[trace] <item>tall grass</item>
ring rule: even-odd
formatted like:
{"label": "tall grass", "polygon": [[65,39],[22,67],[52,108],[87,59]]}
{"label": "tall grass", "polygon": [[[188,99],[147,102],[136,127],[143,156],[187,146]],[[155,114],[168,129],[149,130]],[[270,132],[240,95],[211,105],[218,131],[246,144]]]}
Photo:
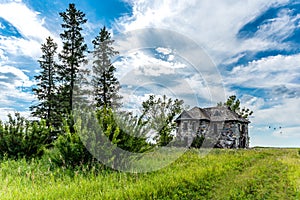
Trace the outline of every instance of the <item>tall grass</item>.
{"label": "tall grass", "polygon": [[[110,170],[99,170],[95,167],[81,166],[80,168],[72,170],[63,167],[61,168],[55,167],[51,161],[45,157],[43,159],[27,161],[24,159],[17,161],[5,159],[0,163],[0,198],[3,199],[295,199],[299,198],[299,179],[300,175],[299,162],[299,156],[296,150],[256,149],[252,150],[214,150],[204,157],[200,150],[191,150],[187,152],[169,166],[155,172],[147,173],[129,173],[117,172]],[[152,159],[167,159],[169,158],[154,154]],[[142,168],[147,165],[141,165]]]}

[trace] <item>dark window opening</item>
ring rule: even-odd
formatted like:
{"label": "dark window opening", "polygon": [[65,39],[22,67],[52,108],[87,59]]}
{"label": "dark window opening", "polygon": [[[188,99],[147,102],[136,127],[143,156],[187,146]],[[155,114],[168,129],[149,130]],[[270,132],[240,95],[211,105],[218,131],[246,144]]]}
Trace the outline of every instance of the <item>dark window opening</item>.
{"label": "dark window opening", "polygon": [[183,124],[183,130],[187,130],[188,128],[188,124],[189,123],[185,122]]}
{"label": "dark window opening", "polygon": [[218,133],[218,129],[217,124],[214,124],[214,134],[217,134]]}
{"label": "dark window opening", "polygon": [[192,130],[195,131],[196,131],[196,122],[193,122],[192,125]]}

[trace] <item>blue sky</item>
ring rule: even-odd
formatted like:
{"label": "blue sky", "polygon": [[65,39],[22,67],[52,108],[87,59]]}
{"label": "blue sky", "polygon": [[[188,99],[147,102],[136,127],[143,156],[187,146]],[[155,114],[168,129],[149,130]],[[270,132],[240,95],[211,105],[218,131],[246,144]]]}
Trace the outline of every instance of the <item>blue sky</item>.
{"label": "blue sky", "polygon": [[[28,107],[36,100],[30,91],[35,84],[33,77],[39,70],[38,60],[41,55],[40,46],[47,36],[52,36],[60,45],[61,20],[58,14],[66,9],[69,3],[75,3],[77,8],[86,13],[88,22],[84,27],[85,42],[90,46],[92,40],[104,25],[112,32],[117,44],[121,44],[126,49],[116,60],[117,74],[123,86],[122,91],[127,106],[134,109],[150,94],[164,94],[181,98],[191,106],[213,106],[218,102],[233,94],[237,95],[242,101],[242,105],[251,108],[254,112],[250,129],[251,141],[251,146],[265,146],[288,147],[300,146],[300,5],[299,1],[285,0],[214,0],[210,1],[202,0],[144,0],[66,1],[0,0],[0,119],[4,119],[8,113],[18,111],[29,117]],[[120,39],[123,33],[130,33],[127,37],[129,44]],[[154,33],[149,34],[148,28],[155,29]],[[130,34],[139,37],[130,38]]]}

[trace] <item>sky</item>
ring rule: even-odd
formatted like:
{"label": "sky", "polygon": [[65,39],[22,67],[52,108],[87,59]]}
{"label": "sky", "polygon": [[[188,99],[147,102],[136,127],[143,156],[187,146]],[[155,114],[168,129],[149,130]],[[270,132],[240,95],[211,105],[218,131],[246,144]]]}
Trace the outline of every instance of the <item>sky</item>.
{"label": "sky", "polygon": [[300,147],[300,2],[295,0],[155,0],[109,0],[97,1],[87,0],[83,1],[49,0],[38,1],[30,0],[0,0],[0,119],[5,120],[8,113],[19,112],[30,118],[29,106],[37,102],[31,91],[36,84],[34,77],[39,71],[39,65],[37,61],[41,55],[40,48],[46,37],[51,36],[61,49],[61,41],[59,35],[62,31],[60,24],[62,23],[58,13],[65,11],[69,3],[75,3],[77,8],[85,13],[88,21],[84,26],[83,34],[88,45],[92,49],[91,42],[103,26],[107,27],[115,40],[116,49],[121,53],[113,61],[117,70],[116,74],[122,86],[121,93],[124,97],[124,104],[128,109],[137,110],[142,102],[151,94],[162,95],[183,99],[188,106],[209,107],[227,99],[230,95],[235,95],[241,100],[242,105],[254,111],[250,119],[250,146],[285,147]]}

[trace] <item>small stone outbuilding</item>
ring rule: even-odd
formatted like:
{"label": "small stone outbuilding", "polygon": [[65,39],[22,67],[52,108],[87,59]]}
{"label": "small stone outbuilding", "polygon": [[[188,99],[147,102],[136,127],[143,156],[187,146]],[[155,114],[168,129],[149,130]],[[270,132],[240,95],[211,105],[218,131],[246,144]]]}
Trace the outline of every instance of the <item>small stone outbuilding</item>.
{"label": "small stone outbuilding", "polygon": [[177,140],[184,141],[190,146],[190,145],[196,137],[203,137],[207,140],[212,141],[213,147],[220,148],[249,148],[249,141],[248,124],[251,122],[246,119],[241,117],[237,114],[228,108],[224,106],[217,106],[219,107],[203,108],[195,107],[188,111],[183,111],[180,116],[176,119],[177,125],[177,132],[176,134]]}

